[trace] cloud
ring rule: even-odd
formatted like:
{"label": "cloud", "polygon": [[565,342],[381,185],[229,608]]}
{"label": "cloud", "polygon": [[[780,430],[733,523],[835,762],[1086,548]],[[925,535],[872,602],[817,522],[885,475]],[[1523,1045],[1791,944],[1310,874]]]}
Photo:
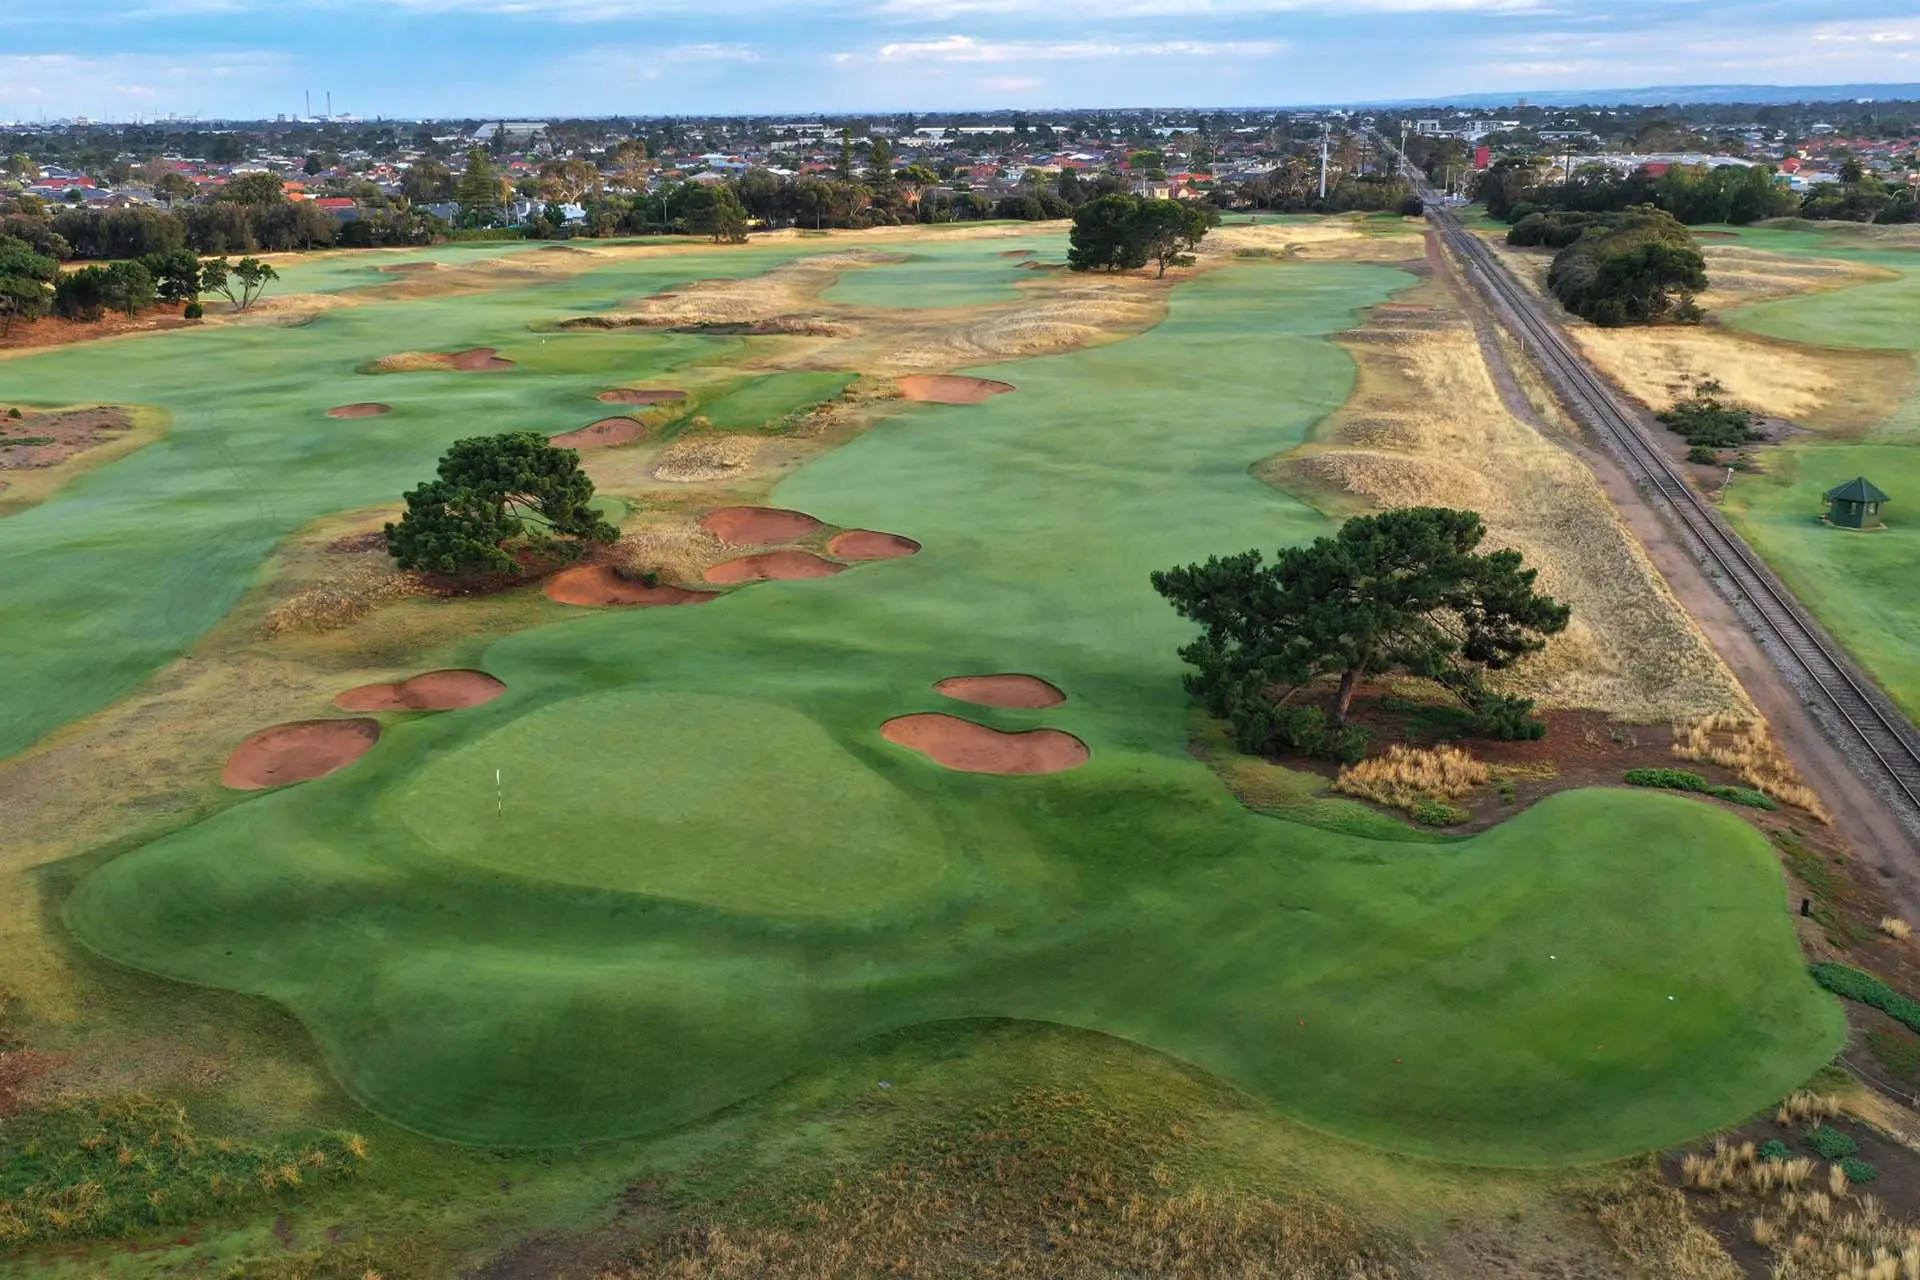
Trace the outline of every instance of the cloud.
{"label": "cloud", "polygon": [[983,41],[966,35],[951,35],[932,40],[895,42],[882,45],[870,55],[838,54],[838,61],[859,61],[867,57],[882,62],[976,64],[1046,62],[1145,57],[1174,58],[1237,58],[1273,56],[1287,49],[1285,42],[1273,40],[1226,41],[1137,41],[1083,40],[1055,42],[1014,41],[1004,42]]}
{"label": "cloud", "polygon": [[283,77],[290,60],[278,50],[219,50],[187,56],[135,53],[92,54],[63,52],[0,54],[0,113],[24,107],[111,117],[159,110],[190,114],[206,110],[213,100],[207,97],[208,87],[217,84],[222,93],[238,90],[249,95],[262,94]]}

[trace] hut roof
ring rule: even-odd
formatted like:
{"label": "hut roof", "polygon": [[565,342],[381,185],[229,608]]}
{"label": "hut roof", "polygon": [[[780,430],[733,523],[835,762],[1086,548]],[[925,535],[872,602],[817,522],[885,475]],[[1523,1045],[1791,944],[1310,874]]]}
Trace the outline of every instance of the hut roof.
{"label": "hut roof", "polygon": [[1827,502],[1844,501],[1867,503],[1872,502],[1890,502],[1889,496],[1880,490],[1864,477],[1857,477],[1845,484],[1827,491],[1824,497]]}

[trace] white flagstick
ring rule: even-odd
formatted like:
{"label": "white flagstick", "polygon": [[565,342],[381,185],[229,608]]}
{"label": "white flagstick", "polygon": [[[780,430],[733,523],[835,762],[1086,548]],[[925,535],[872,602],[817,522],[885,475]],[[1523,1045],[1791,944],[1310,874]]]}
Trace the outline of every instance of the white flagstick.
{"label": "white flagstick", "polygon": [[503,816],[504,806],[501,773],[500,769],[496,767],[496,793],[497,815]]}

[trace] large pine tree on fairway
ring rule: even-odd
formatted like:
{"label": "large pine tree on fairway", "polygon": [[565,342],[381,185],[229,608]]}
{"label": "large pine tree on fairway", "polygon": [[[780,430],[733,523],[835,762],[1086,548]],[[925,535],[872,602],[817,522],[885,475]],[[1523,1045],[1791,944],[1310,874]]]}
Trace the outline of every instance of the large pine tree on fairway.
{"label": "large pine tree on fairway", "polygon": [[407,509],[400,522],[385,525],[389,548],[401,568],[452,574],[512,570],[516,563],[502,544],[530,533],[536,541],[549,542],[556,538],[612,542],[618,532],[589,506],[595,491],[573,451],[552,446],[540,432],[517,432],[456,441],[438,463],[438,476],[405,494]]}
{"label": "large pine tree on fairway", "polygon": [[1356,687],[1365,678],[1399,673],[1435,680],[1459,695],[1492,732],[1525,737],[1527,702],[1487,694],[1480,673],[1500,669],[1543,647],[1546,636],[1565,629],[1570,609],[1532,590],[1537,571],[1526,568],[1518,551],[1476,552],[1487,530],[1477,513],[1439,508],[1410,508],[1350,519],[1335,536],[1277,552],[1269,566],[1258,549],[1152,574],[1152,585],[1184,616],[1202,625],[1204,634],[1179,652],[1194,668],[1187,686],[1217,714],[1233,718],[1244,746],[1263,746],[1261,728],[1294,691],[1323,675],[1340,677],[1331,719],[1343,725]]}

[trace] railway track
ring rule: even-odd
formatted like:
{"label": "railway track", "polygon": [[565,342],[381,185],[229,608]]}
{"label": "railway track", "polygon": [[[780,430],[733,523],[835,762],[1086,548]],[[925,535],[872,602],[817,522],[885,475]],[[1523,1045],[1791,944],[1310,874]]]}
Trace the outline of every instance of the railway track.
{"label": "railway track", "polygon": [[1831,716],[1824,717],[1849,756],[1878,763],[1882,793],[1902,808],[1903,825],[1920,823],[1920,734],[1867,678],[1853,670],[1835,644],[1722,518],[1686,481],[1647,435],[1638,416],[1575,349],[1556,323],[1544,314],[1542,302],[1520,285],[1481,238],[1467,231],[1412,168],[1407,171],[1427,205],[1429,221],[1466,268],[1467,276],[1536,359],[1571,409],[1608,443],[1661,510],[1691,538],[1709,563],[1733,589],[1763,643],[1789,677],[1813,690]]}

